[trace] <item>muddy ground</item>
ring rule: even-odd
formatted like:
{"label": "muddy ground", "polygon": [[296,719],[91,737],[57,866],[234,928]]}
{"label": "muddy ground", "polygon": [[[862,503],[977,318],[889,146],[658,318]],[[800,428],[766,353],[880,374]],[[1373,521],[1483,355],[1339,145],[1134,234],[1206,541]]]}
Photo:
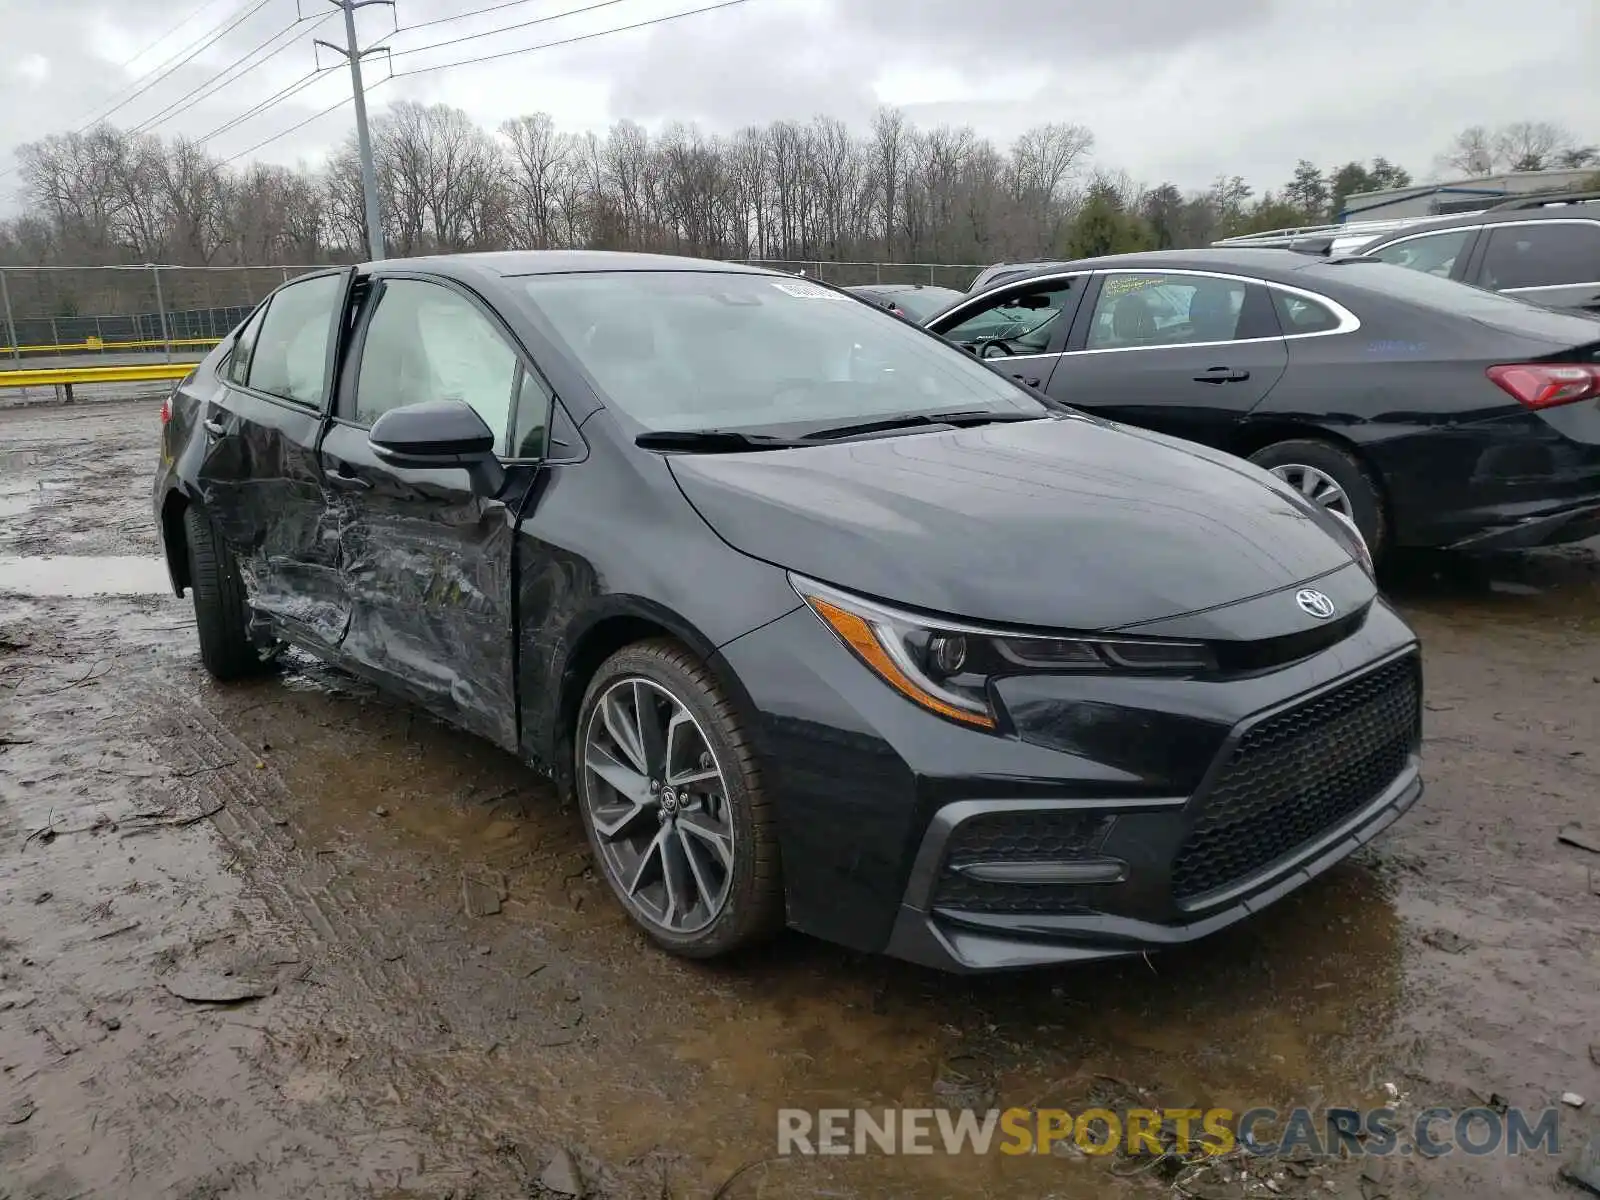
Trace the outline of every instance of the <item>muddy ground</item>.
{"label": "muddy ground", "polygon": [[[1564,1145],[1580,1145],[1600,1096],[1600,856],[1557,841],[1564,825],[1600,830],[1600,566],[1593,546],[1479,566],[1438,559],[1402,561],[1387,583],[1426,644],[1428,790],[1414,812],[1373,849],[1240,929],[1180,953],[1067,971],[961,980],[791,937],[733,966],[686,965],[642,945],[591,870],[577,817],[513,759],[298,655],[275,677],[242,686],[215,686],[199,668],[189,604],[162,592],[146,490],[159,425],[154,401],[0,410],[0,1197],[504,1197],[560,1194],[549,1164],[569,1154],[587,1195],[610,1197],[1160,1196],[1178,1194],[1163,1172],[1113,1158],[877,1157],[773,1160],[777,1108],[979,1105],[1331,1105],[1470,1106],[1491,1097],[1540,1109],[1572,1090],[1593,1099],[1562,1114]],[[1189,1184],[1196,1196],[1575,1196],[1547,1155],[1259,1167],[1241,1180],[1231,1163]]]}

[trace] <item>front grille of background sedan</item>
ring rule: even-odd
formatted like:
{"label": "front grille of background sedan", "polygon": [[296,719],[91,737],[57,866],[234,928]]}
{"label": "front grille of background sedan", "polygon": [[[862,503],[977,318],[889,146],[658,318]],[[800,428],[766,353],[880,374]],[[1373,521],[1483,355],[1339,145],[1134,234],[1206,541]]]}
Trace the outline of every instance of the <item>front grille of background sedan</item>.
{"label": "front grille of background sedan", "polygon": [[1413,653],[1251,726],[1228,753],[1228,760],[1198,804],[1194,819],[1173,866],[1172,894],[1175,902],[1188,902],[1248,878],[1346,820],[1383,792],[1401,773],[1420,736],[1420,659]]}
{"label": "front grille of background sedan", "polygon": [[955,868],[976,862],[1060,862],[1093,856],[1104,841],[1115,818],[1094,813],[1010,811],[977,815],[956,827],[947,846],[944,866],[933,897],[934,908],[992,913],[1072,913],[1089,911],[1088,899],[1096,889],[1074,884],[1027,884],[987,882],[964,876]]}

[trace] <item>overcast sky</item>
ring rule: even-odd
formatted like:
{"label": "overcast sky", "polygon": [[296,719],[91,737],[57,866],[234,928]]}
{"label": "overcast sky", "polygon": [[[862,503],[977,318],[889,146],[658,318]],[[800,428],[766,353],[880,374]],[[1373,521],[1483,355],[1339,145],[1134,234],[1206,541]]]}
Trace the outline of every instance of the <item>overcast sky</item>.
{"label": "overcast sky", "polygon": [[[894,103],[919,124],[968,124],[1003,145],[1031,124],[1067,120],[1093,129],[1095,166],[1128,171],[1136,181],[1202,187],[1219,172],[1240,173],[1259,190],[1280,185],[1301,156],[1325,166],[1381,154],[1427,178],[1440,148],[1463,126],[1529,119],[1563,123],[1588,144],[1600,141],[1600,0],[1031,0],[1013,5],[969,0],[747,0],[738,6],[581,43],[383,82],[370,96],[375,111],[397,97],[457,105],[489,127],[517,114],[545,110],[566,130],[603,130],[616,119],[694,121],[710,131],[825,112],[863,128],[877,105]],[[10,152],[19,143],[82,126],[191,44],[247,13],[237,27],[109,117],[125,127],[162,116],[154,131],[194,137],[208,133],[313,70],[313,37],[343,41],[342,22],[325,0],[31,0],[0,0],[0,173],[15,164]],[[593,11],[430,50],[436,43],[576,9],[596,0],[529,0],[485,14],[408,30],[404,27],[486,7],[496,0],[398,0],[397,8],[368,7],[357,18],[364,42],[390,44],[394,73],[603,31],[706,5],[716,0],[613,0]],[[301,92],[207,143],[221,157],[237,155],[350,93],[347,72],[329,71]],[[351,128],[347,105],[244,157],[313,164]],[[281,30],[283,51],[210,97],[183,98]],[[19,177],[0,174],[0,210],[11,208]],[[368,63],[369,87],[392,69],[376,59]]]}

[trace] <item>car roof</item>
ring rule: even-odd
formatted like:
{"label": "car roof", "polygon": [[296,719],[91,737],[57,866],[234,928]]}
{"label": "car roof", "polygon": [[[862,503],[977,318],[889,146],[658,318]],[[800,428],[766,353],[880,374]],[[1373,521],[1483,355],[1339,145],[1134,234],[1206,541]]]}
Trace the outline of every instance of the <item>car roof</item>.
{"label": "car roof", "polygon": [[1269,279],[1290,276],[1323,259],[1284,249],[1207,249],[1154,251],[1112,255],[1062,262],[1031,269],[998,282],[992,286],[1011,287],[1033,278],[1048,277],[1072,272],[1098,270],[1196,270],[1240,273]]}
{"label": "car roof", "polygon": [[687,271],[768,275],[779,275],[783,273],[743,264],[686,257],[626,252],[554,250],[550,251],[494,251],[423,256],[382,260],[363,264],[361,271],[380,273],[415,270],[456,278],[491,276],[505,278],[537,275],[609,272]]}
{"label": "car roof", "polygon": [[1547,199],[1540,206],[1516,207],[1511,204],[1474,213],[1446,216],[1427,221],[1414,223],[1376,236],[1353,252],[1364,253],[1386,244],[1426,233],[1512,222],[1568,219],[1575,218],[1600,222],[1600,202],[1592,199],[1566,201],[1559,197],[1543,198],[1536,195],[1520,199],[1529,201]]}

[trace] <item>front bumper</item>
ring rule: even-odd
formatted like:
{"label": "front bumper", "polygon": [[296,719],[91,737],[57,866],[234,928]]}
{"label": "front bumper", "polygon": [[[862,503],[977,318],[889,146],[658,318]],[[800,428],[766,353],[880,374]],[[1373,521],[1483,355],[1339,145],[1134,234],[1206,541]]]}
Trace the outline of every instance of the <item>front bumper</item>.
{"label": "front bumper", "polygon": [[[941,809],[924,840],[886,951],[890,956],[962,973],[1097,960],[1183,945],[1222,930],[1258,912],[1337,864],[1392,824],[1414,804],[1424,790],[1415,753],[1399,776],[1361,811],[1271,865],[1244,878],[1183,922],[1169,923],[1099,912],[989,915],[937,909],[933,902],[947,846],[960,825],[978,816],[1010,811],[1003,805],[975,801]],[[1175,832],[1181,830],[1185,801],[1171,807],[1165,821]],[[1105,810],[1092,802],[1063,806],[1063,811]]]}
{"label": "front bumper", "polygon": [[[961,729],[906,702],[852,657],[808,610],[799,610],[723,647],[721,654],[748,691],[777,818],[790,924],[826,939],[959,972],[1089,960],[1184,944],[1245,918],[1330,867],[1398,818],[1419,797],[1420,672],[1414,635],[1380,599],[1344,640],[1281,668],[1220,681],[1035,676],[1002,691],[1007,735]],[[1268,787],[1228,774],[1262,737],[1274,743],[1256,759],[1276,774]],[[1409,679],[1404,696],[1340,704],[1373,680]],[[974,837],[1002,816],[1033,823],[995,838]],[[1297,737],[1298,726],[1320,720],[1315,748]],[[1325,780],[1359,774],[1331,800]],[[1376,713],[1388,731],[1381,747],[1372,739]],[[1224,792],[1238,811],[1218,816]]]}

